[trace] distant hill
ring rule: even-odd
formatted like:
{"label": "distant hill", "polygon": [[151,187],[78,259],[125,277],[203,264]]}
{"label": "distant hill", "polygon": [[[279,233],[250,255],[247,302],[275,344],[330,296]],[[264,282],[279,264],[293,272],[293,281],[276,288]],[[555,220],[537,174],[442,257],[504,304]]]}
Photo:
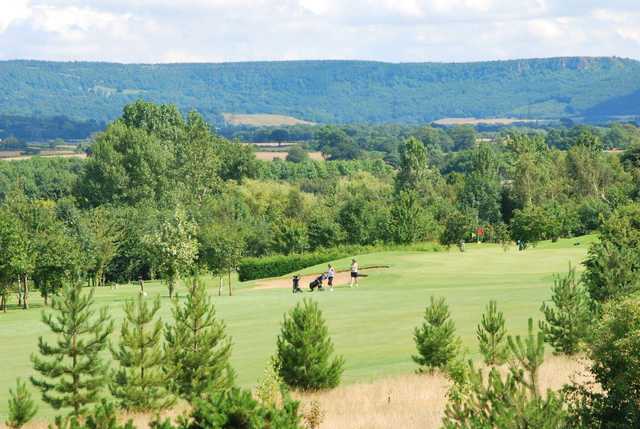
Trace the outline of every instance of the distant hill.
{"label": "distant hill", "polygon": [[561,58],[462,63],[412,63],[398,64],[357,61],[305,61],[204,64],[159,64],[155,65],[76,62],[0,61],[0,114],[32,117],[65,115],[75,120],[109,121],[119,115],[123,105],[139,98],[166,103],[176,103],[184,112],[195,108],[214,124],[224,123],[222,112],[284,115],[312,122],[416,123],[445,118],[518,118],[523,119],[577,117],[640,116],[640,62],[628,59],[571,57]]}

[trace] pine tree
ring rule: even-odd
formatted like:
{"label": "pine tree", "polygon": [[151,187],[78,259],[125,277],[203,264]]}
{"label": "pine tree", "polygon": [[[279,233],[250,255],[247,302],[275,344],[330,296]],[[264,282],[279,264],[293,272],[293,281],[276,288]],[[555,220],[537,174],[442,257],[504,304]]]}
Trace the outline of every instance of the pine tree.
{"label": "pine tree", "polygon": [[8,418],[6,422],[7,427],[16,429],[20,428],[30,421],[35,415],[38,409],[29,392],[26,385],[19,377],[16,381],[16,387],[15,391],[10,389],[9,393],[10,396],[8,404]]}
{"label": "pine tree", "polygon": [[331,359],[334,349],[327,327],[317,303],[311,300],[304,299],[301,303],[299,302],[284,318],[281,328],[281,333],[277,340],[277,364],[281,377],[288,386],[305,390],[313,390],[336,387],[339,383],[343,370],[344,360],[341,356]]}
{"label": "pine tree", "polygon": [[507,334],[504,317],[502,312],[497,310],[497,305],[496,301],[490,301],[486,311],[482,316],[481,322],[476,329],[476,336],[479,342],[479,347],[484,359],[485,364],[490,366],[501,365],[506,361],[509,355],[509,351],[507,341]]}
{"label": "pine tree", "polygon": [[234,381],[234,374],[229,362],[231,351],[231,343],[225,332],[225,326],[223,322],[216,319],[215,309],[207,294],[206,287],[198,278],[190,280],[189,293],[183,305],[176,301],[173,308],[174,324],[166,326],[165,337],[165,370],[170,378],[173,392],[188,401],[205,395],[213,390],[219,390],[231,387]]}
{"label": "pine tree", "polygon": [[590,302],[587,291],[581,287],[575,276],[575,268],[570,267],[567,277],[556,276],[552,290],[552,306],[543,303],[541,309],[545,316],[546,321],[540,321],[539,325],[545,336],[545,341],[553,347],[556,353],[561,353],[572,355],[580,351],[583,343],[588,334],[591,319]]}
{"label": "pine tree", "polygon": [[65,286],[60,297],[52,302],[52,312],[44,313],[42,319],[56,336],[56,342],[48,343],[40,336],[38,344],[40,356],[32,355],[33,367],[42,377],[31,377],[32,383],[41,390],[43,400],[55,409],[71,408],[71,415],[76,416],[82,415],[90,404],[98,401],[101,390],[106,385],[108,369],[101,355],[107,346],[109,336],[114,328],[106,308],[102,308],[96,318],[91,318],[94,312],[93,289],[84,294],[79,284]]}
{"label": "pine tree", "polygon": [[508,336],[509,348],[514,359],[514,362],[511,366],[511,371],[514,376],[521,384],[529,389],[533,396],[539,397],[539,385],[538,380],[539,370],[544,360],[544,335],[541,331],[534,335],[533,324],[533,319],[529,318],[528,323],[528,332],[527,337],[523,340],[519,335],[515,337]]}
{"label": "pine tree", "polygon": [[416,344],[418,355],[412,356],[413,360],[421,366],[420,371],[431,371],[435,369],[445,369],[461,351],[461,340],[455,336],[455,324],[450,318],[448,306],[443,298],[436,300],[432,295],[430,305],[426,307],[423,323],[421,327],[416,327],[414,331],[414,340]]}
{"label": "pine tree", "polygon": [[113,375],[113,379],[110,387],[114,397],[118,399],[121,408],[133,412],[158,411],[170,406],[174,401],[170,393],[165,390],[168,380],[162,369],[164,355],[161,348],[162,332],[162,322],[156,315],[160,307],[159,297],[154,300],[152,308],[148,306],[141,293],[135,301],[128,301],[124,308],[126,317],[121,328],[121,339],[118,349],[112,349],[113,358],[120,363],[120,367]]}

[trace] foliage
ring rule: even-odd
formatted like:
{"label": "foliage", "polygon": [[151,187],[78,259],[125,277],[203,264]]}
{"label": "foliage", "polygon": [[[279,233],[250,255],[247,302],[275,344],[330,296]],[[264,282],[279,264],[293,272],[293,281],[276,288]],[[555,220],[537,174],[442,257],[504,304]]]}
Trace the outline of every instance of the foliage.
{"label": "foliage", "polygon": [[636,295],[625,298],[615,299],[605,305],[601,319],[595,326],[592,343],[588,355],[591,361],[591,372],[595,379],[595,384],[591,386],[573,385],[567,388],[571,399],[570,403],[575,427],[595,427],[609,429],[618,429],[636,427],[640,426],[640,297]]}
{"label": "foliage", "polygon": [[432,371],[436,369],[446,369],[461,352],[461,339],[455,335],[455,323],[451,320],[448,306],[445,302],[444,298],[437,299],[432,296],[430,304],[425,308],[424,320],[421,326],[414,329],[414,340],[417,348],[418,354],[411,357],[420,366],[419,371]]}
{"label": "foliage", "polygon": [[308,154],[302,147],[298,145],[294,145],[288,150],[286,160],[290,162],[297,163],[301,163],[307,161],[309,158]]}
{"label": "foliage", "polygon": [[226,389],[232,386],[235,377],[229,362],[231,351],[231,341],[225,332],[226,328],[223,322],[217,319],[215,309],[207,293],[206,287],[202,281],[194,277],[189,283],[189,290],[185,303],[174,302],[173,312],[174,324],[165,326],[165,369],[172,391],[185,400],[191,400],[204,397],[209,391]]}
{"label": "foliage", "polygon": [[89,405],[98,401],[100,394],[106,383],[108,367],[102,356],[113,328],[106,308],[101,309],[97,317],[92,317],[94,312],[93,297],[94,293],[92,288],[88,293],[84,293],[78,283],[64,287],[60,296],[52,302],[52,312],[43,313],[42,319],[56,337],[56,342],[48,343],[43,337],[39,337],[38,344],[39,355],[32,355],[31,359],[35,370],[40,375],[31,377],[32,383],[42,391],[42,400],[56,409],[71,408],[70,414],[77,417],[85,413]]}
{"label": "foliage", "polygon": [[168,380],[162,369],[164,358],[161,342],[162,338],[162,322],[156,316],[161,305],[158,297],[150,308],[141,292],[136,301],[127,301],[124,306],[125,318],[121,327],[120,343],[117,348],[112,348],[113,359],[119,363],[119,367],[113,374],[110,387],[112,395],[118,400],[120,408],[129,411],[138,412],[161,411],[173,404],[173,397],[165,390]]}
{"label": "foliage", "polygon": [[311,253],[301,254],[279,255],[257,258],[245,258],[241,260],[238,270],[240,281],[245,281],[264,278],[276,277],[293,272],[300,269],[348,256],[350,253],[348,249],[332,249]]}
{"label": "foliage", "polygon": [[[0,64],[0,73],[3,77],[1,111],[24,116],[49,116],[66,115],[73,119],[104,121],[113,119],[124,105],[140,97],[158,102],[169,100],[182,111],[196,110],[207,114],[207,120],[223,125],[222,112],[227,112],[230,106],[241,106],[247,112],[287,114],[318,122],[423,123],[445,117],[495,117],[506,116],[542,118],[570,116],[574,114],[592,116],[637,115],[635,93],[639,87],[634,79],[640,67],[636,61],[618,58],[597,58],[571,57],[558,58],[449,64],[423,63],[398,64],[362,61],[305,61],[220,64],[158,64],[152,69],[143,64],[68,63],[33,61],[7,61]],[[72,74],[75,84],[70,87],[68,79]]]}
{"label": "foliage", "polygon": [[507,334],[504,317],[502,312],[497,310],[497,305],[496,301],[490,301],[482,318],[480,323],[476,329],[476,336],[479,343],[479,347],[484,359],[485,364],[491,366],[501,365],[506,361],[509,356],[509,352],[507,340]]}
{"label": "foliage", "polygon": [[255,395],[257,400],[264,406],[276,407],[281,406],[285,398],[286,392],[286,386],[279,373],[278,364],[276,358],[272,356],[261,378],[259,379],[255,389]]}
{"label": "foliage", "polygon": [[277,341],[277,364],[280,376],[288,386],[305,390],[315,390],[335,387],[339,384],[345,362],[342,357],[331,358],[334,348],[321,312],[317,304],[313,301],[304,299],[285,315]]}
{"label": "foliage", "polygon": [[540,321],[539,325],[545,337],[545,341],[551,345],[557,353],[572,355],[581,351],[584,343],[587,338],[592,317],[588,293],[581,287],[580,283],[576,278],[575,268],[570,267],[567,276],[555,276],[551,299],[553,306],[543,302],[541,309],[545,317],[545,321]]}
{"label": "foliage", "polygon": [[200,399],[195,401],[193,409],[187,418],[179,418],[177,425],[173,425],[168,421],[151,423],[153,429],[194,429],[201,428],[222,429],[226,428],[233,429],[264,429],[268,428],[289,429],[303,429],[298,414],[299,403],[286,398],[281,408],[262,404],[252,398],[251,392],[234,387],[232,388],[210,394],[206,399]]}
{"label": "foliage", "polygon": [[523,429],[527,428],[562,429],[567,426],[567,415],[563,396],[548,390],[544,397],[539,390],[538,374],[544,359],[544,339],[542,333],[533,334],[533,319],[528,320],[528,335],[523,340],[520,336],[508,337],[509,350],[514,359],[510,364],[510,369],[504,380],[495,367],[490,370],[486,381],[481,370],[476,370],[470,361],[466,377],[454,384],[449,394],[450,399],[446,409],[443,428],[449,429],[462,428],[488,428]]}
{"label": "foliage", "polygon": [[193,267],[198,251],[198,243],[195,238],[196,234],[196,225],[189,219],[185,210],[178,206],[174,211],[168,214],[162,221],[158,230],[145,237],[145,241],[151,249],[160,272],[166,279],[169,291],[169,296],[173,297],[176,282],[180,275],[189,274]]}
{"label": "foliage", "polygon": [[603,225],[600,232],[600,240],[592,245],[585,263],[586,269],[583,279],[591,297],[595,301],[601,303],[616,297],[627,295],[640,289],[640,206],[636,204],[618,208]]}
{"label": "foliage", "polygon": [[8,418],[5,423],[9,428],[18,429],[25,425],[27,423],[36,415],[38,408],[33,400],[29,391],[25,383],[18,378],[16,381],[16,386],[15,391],[10,389],[9,391]]}

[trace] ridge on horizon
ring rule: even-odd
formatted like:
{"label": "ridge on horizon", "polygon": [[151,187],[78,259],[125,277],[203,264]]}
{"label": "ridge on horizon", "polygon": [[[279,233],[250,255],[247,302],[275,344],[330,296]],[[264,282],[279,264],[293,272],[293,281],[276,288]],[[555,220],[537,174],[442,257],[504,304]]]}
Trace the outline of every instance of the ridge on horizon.
{"label": "ridge on horizon", "polygon": [[461,63],[415,62],[399,63],[358,60],[308,60],[207,63],[162,63],[136,64],[80,61],[66,62],[35,60],[0,60],[0,115],[35,116],[66,116],[75,120],[91,120],[107,122],[119,116],[124,105],[138,99],[176,104],[181,111],[198,110],[212,125],[224,124],[223,113],[285,115],[316,123],[424,123],[443,118],[499,118],[600,120],[610,118],[640,118],[640,61],[628,58],[575,56],[484,61]]}
{"label": "ridge on horizon", "polygon": [[490,63],[501,63],[558,60],[577,59],[600,60],[615,60],[640,62],[640,58],[623,57],[614,55],[593,56],[591,55],[570,55],[568,56],[530,57],[521,57],[506,59],[474,60],[466,61],[389,61],[362,59],[337,59],[333,58],[323,59],[284,59],[262,60],[232,61],[191,61],[169,62],[129,62],[85,60],[81,59],[77,60],[59,60],[22,58],[0,59],[0,63],[19,62],[42,63],[79,64],[107,64],[131,66],[140,65],[213,65],[236,64],[258,64],[281,63],[317,63],[321,62],[338,63],[364,63],[398,65],[419,65],[423,64],[432,65],[468,65]]}

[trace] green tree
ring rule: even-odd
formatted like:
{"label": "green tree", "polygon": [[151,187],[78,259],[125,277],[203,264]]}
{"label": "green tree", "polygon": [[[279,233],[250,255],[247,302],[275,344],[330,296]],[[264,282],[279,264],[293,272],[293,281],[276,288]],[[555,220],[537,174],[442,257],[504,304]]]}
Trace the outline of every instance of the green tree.
{"label": "green tree", "polygon": [[89,258],[89,270],[92,275],[93,286],[104,286],[106,283],[106,273],[111,263],[118,253],[122,236],[122,231],[117,223],[113,212],[105,208],[99,207],[87,211],[82,222],[82,238],[85,243],[85,250]]}
{"label": "green tree", "polygon": [[236,270],[244,253],[246,245],[244,233],[238,225],[209,224],[201,226],[200,233],[199,260],[204,262],[208,270],[213,274],[219,276],[219,295],[221,295],[223,282],[223,278],[226,274],[228,280],[229,295],[232,295],[231,273]]}
{"label": "green tree", "polygon": [[592,299],[597,302],[602,303],[610,299],[630,294],[640,289],[640,205],[634,204],[618,208],[604,223],[600,229],[600,240],[591,246],[585,263],[586,271],[583,276],[584,283],[587,288]]}
{"label": "green tree", "polygon": [[527,206],[522,209],[515,210],[511,223],[511,228],[512,238],[517,241],[534,244],[547,238],[549,220],[545,211],[542,207],[534,206]]}
{"label": "green tree", "polygon": [[481,354],[483,355],[485,364],[492,366],[501,365],[506,361],[509,356],[509,350],[507,340],[507,333],[503,313],[497,309],[497,305],[496,301],[490,301],[482,318],[480,323],[476,329],[476,336],[478,340]]}
{"label": "green tree", "polygon": [[396,197],[392,206],[390,215],[392,238],[396,243],[412,243],[426,239],[435,232],[436,227],[433,219],[423,206],[416,192],[411,189],[406,191],[401,191]]}
{"label": "green tree", "polygon": [[454,146],[453,149],[455,151],[459,151],[471,149],[475,146],[476,140],[476,134],[475,130],[472,126],[468,126],[456,126],[452,127],[447,130],[449,135],[453,141]]}
{"label": "green tree", "polygon": [[19,429],[31,420],[37,412],[38,408],[33,400],[29,391],[25,383],[18,378],[16,381],[16,386],[15,391],[11,389],[9,391],[8,414],[8,418],[5,423],[10,428]]}
{"label": "green tree", "polygon": [[171,390],[185,400],[190,400],[203,397],[208,391],[226,389],[232,386],[234,381],[234,374],[229,362],[231,351],[231,342],[226,333],[224,323],[216,318],[215,308],[207,294],[206,286],[199,279],[195,278],[190,281],[188,294],[183,305],[175,300],[173,310],[174,324],[165,326],[165,369],[171,384]]}
{"label": "green tree", "polygon": [[427,177],[428,171],[428,162],[427,153],[423,144],[417,138],[409,138],[402,143],[399,148],[400,158],[400,168],[395,180],[396,194],[403,190],[417,190],[422,188]]}
{"label": "green tree", "polygon": [[170,394],[165,389],[169,382],[162,368],[164,357],[162,349],[162,322],[157,316],[160,306],[160,299],[156,298],[151,307],[147,304],[141,292],[136,301],[127,301],[124,308],[125,318],[121,327],[120,343],[117,348],[112,348],[113,359],[119,363],[119,367],[113,374],[110,386],[112,395],[117,399],[121,408],[128,411],[139,412],[161,411],[172,405],[174,401]]}
{"label": "green tree", "polygon": [[196,259],[198,250],[198,243],[196,239],[196,225],[188,217],[186,211],[179,206],[162,219],[158,230],[147,235],[144,239],[153,252],[158,269],[167,282],[170,298],[173,297],[176,283],[180,276],[190,272]]}
{"label": "green tree", "polygon": [[424,320],[421,326],[414,329],[414,340],[417,348],[418,354],[411,357],[420,366],[419,371],[432,371],[438,369],[446,369],[461,352],[461,339],[455,335],[455,323],[451,320],[448,306],[443,298],[437,299],[432,296],[430,303],[425,309]]}
{"label": "green tree", "polygon": [[176,139],[175,156],[175,175],[182,199],[186,204],[195,205],[201,205],[206,198],[216,194],[221,190],[220,162],[216,147],[221,142],[219,138],[211,134],[210,127],[198,113],[190,112],[186,121],[184,134],[180,134],[180,138]]}
{"label": "green tree", "polygon": [[294,145],[288,150],[286,160],[292,162],[296,163],[300,163],[308,160],[309,156],[307,152],[299,145]]}
{"label": "green tree", "polygon": [[277,341],[277,365],[281,377],[288,386],[305,390],[316,390],[336,387],[339,383],[343,371],[344,361],[342,357],[331,358],[334,347],[320,309],[315,301],[304,299],[285,315]]}
{"label": "green tree", "polygon": [[518,382],[529,390],[534,397],[540,397],[539,380],[539,371],[541,366],[544,361],[544,335],[542,331],[534,334],[533,319],[528,319],[528,331],[527,335],[524,339],[518,335],[514,337],[508,336],[508,342],[510,351],[513,361],[511,364],[512,373]]}
{"label": "green tree", "polygon": [[572,355],[582,350],[583,343],[587,338],[592,317],[588,293],[580,285],[576,277],[575,268],[570,267],[567,276],[555,276],[551,299],[553,306],[543,302],[541,309],[545,317],[545,321],[540,321],[539,325],[545,337],[545,341],[551,345],[557,353]]}
{"label": "green tree", "polygon": [[92,317],[94,310],[93,299],[94,289],[85,294],[78,283],[63,287],[61,296],[52,301],[52,312],[43,313],[42,319],[56,337],[56,341],[52,344],[40,337],[38,343],[39,354],[31,357],[35,371],[40,374],[31,378],[32,383],[42,391],[42,400],[56,409],[71,408],[71,415],[76,416],[82,415],[90,404],[97,402],[103,388],[106,384],[108,367],[102,356],[113,328],[107,308],[102,308],[96,318]]}
{"label": "green tree", "polygon": [[619,429],[640,427],[640,296],[636,295],[613,300],[604,305],[602,316],[594,328],[593,338],[588,355],[591,362],[591,373],[596,381],[593,385],[573,385],[569,387],[571,409],[577,428],[589,427],[609,429]]}
{"label": "green tree", "polygon": [[440,236],[440,242],[445,245],[448,246],[461,243],[469,237],[473,229],[474,221],[473,217],[468,213],[457,210],[454,210],[445,217],[444,228]]}

